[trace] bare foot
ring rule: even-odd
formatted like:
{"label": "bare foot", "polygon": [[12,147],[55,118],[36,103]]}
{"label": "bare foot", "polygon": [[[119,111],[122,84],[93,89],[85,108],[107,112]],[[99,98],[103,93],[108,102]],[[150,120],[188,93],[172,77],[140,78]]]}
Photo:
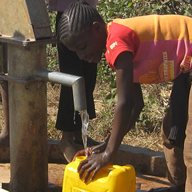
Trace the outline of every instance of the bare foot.
{"label": "bare foot", "polygon": [[9,145],[9,134],[6,134],[2,132],[0,135],[0,146],[4,146],[8,147]]}
{"label": "bare foot", "polygon": [[[82,134],[81,132],[77,131],[75,133],[74,131],[74,136],[73,140],[74,138],[74,143],[81,145],[83,145]],[[100,143],[88,136],[87,137],[87,143],[88,147],[90,147],[100,144]]]}
{"label": "bare foot", "polygon": [[66,140],[64,140],[60,142],[60,148],[65,158],[68,162],[70,162],[74,159],[73,158],[78,151],[83,149],[83,146],[75,143],[72,141]]}

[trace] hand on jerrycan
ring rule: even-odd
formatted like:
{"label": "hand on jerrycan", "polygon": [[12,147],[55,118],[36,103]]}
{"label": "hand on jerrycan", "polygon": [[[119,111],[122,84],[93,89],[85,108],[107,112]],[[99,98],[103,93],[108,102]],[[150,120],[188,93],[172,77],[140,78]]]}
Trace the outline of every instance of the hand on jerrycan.
{"label": "hand on jerrycan", "polygon": [[[78,151],[75,155],[73,159],[73,161],[79,156],[86,156],[87,158],[83,161],[80,164],[78,168],[78,173],[79,171],[80,178],[82,178],[84,174],[84,182],[91,181],[93,180],[96,174],[99,170],[102,167],[108,163],[109,163],[108,158],[105,162],[105,159],[102,157],[105,150],[110,137],[110,133],[109,132],[102,143],[98,145],[93,147],[89,147],[85,149]],[[96,161],[94,159],[95,159],[98,161],[98,165],[97,165],[94,163],[92,163]],[[93,161],[92,159],[93,158]]]}
{"label": "hand on jerrycan", "polygon": [[101,144],[91,147],[89,147],[85,149],[79,150],[74,156],[72,161],[73,161],[77,158],[76,157],[80,156],[84,156],[88,157],[93,154],[104,152],[105,149],[108,143],[110,137],[110,133],[108,131],[106,138],[105,136],[104,142],[101,143]]}

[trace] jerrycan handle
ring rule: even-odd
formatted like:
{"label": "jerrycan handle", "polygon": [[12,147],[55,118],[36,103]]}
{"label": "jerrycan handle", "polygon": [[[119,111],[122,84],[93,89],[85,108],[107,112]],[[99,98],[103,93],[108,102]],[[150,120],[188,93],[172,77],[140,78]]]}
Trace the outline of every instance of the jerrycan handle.
{"label": "jerrycan handle", "polygon": [[78,162],[82,161],[86,159],[86,156],[77,156],[75,159],[75,161],[79,161]]}

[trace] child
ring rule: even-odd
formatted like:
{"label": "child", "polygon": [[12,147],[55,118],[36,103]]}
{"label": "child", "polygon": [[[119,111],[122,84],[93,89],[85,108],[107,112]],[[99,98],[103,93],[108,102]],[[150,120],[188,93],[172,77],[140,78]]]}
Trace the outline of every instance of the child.
{"label": "child", "polygon": [[[81,120],[79,112],[74,111],[73,96],[72,89],[71,87],[61,86],[60,97],[57,117],[56,122],[56,128],[62,131],[62,137],[60,145],[65,158],[69,162],[71,161],[74,155],[79,149],[83,148],[81,132],[81,126],[82,128]],[[91,65],[86,61],[83,61],[79,59],[75,52],[69,50],[62,44],[58,41],[57,45],[59,64],[60,71],[64,73],[80,76],[83,76],[85,81],[87,108],[90,120],[96,117],[95,110],[93,94],[96,82],[97,68],[97,64]],[[76,0],[48,0],[48,6],[49,10],[53,11],[57,11],[56,22],[56,33],[57,31],[57,26],[60,19],[62,13],[72,2],[76,2]],[[97,0],[86,0],[92,6],[96,8]],[[88,144],[90,145],[99,144],[91,138],[88,138]]]}
{"label": "child", "polygon": [[[69,49],[75,52],[83,60],[93,63],[98,63],[100,60],[104,51],[106,59],[110,67],[114,69],[116,73],[117,94],[118,98],[115,111],[111,135],[105,149],[93,153],[85,160],[81,163],[78,169],[81,178],[85,172],[85,181],[92,180],[100,168],[112,161],[124,136],[134,125],[144,105],[143,101],[142,92],[140,84],[155,84],[164,82],[173,81],[173,87],[170,99],[170,105],[164,120],[164,143],[165,153],[170,179],[174,187],[161,191],[176,191],[183,192],[186,178],[185,166],[183,159],[183,149],[188,112],[188,99],[191,84],[189,80],[189,73],[191,69],[191,64],[192,46],[191,42],[192,38],[192,19],[188,17],[176,15],[167,15],[163,16],[155,15],[144,16],[126,19],[116,19],[106,25],[102,18],[96,10],[83,1],[78,1],[70,6],[62,15],[59,26],[59,37],[61,42]],[[189,149],[190,146],[184,146]]]}

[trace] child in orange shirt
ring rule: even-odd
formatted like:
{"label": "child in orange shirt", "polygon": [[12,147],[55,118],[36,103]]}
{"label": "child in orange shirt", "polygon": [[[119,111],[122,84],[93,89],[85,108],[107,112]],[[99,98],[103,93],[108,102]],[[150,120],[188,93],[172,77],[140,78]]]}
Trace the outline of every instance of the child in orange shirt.
{"label": "child in orange shirt", "polygon": [[[163,129],[164,133],[164,150],[171,182],[175,186],[168,189],[164,189],[160,191],[180,192],[184,192],[186,176],[183,154],[185,136],[185,132],[188,116],[188,101],[191,84],[189,76],[192,65],[192,32],[192,19],[186,16],[172,15],[153,15],[124,19],[116,19],[106,25],[97,10],[91,7],[86,2],[80,1],[75,3],[67,10],[62,15],[59,26],[59,39],[67,48],[77,53],[80,58],[91,63],[99,63],[103,52],[110,67],[114,69],[116,73],[117,94],[118,98],[114,116],[111,135],[106,146],[99,151],[93,153],[84,161],[80,165],[78,169],[81,178],[84,173],[86,174],[85,180],[92,179],[100,168],[112,161],[124,136],[134,125],[144,105],[141,88],[140,84],[152,84],[173,81],[173,86],[170,101],[169,108],[165,117]],[[189,154],[184,154],[185,158],[190,159],[191,154],[190,150],[185,150]],[[187,186],[192,186],[192,180],[188,179]],[[185,148],[190,149],[192,143],[190,141]],[[186,192],[189,192],[190,187],[186,187]],[[188,127],[191,131],[192,127]],[[190,171],[187,176],[192,173]]]}

